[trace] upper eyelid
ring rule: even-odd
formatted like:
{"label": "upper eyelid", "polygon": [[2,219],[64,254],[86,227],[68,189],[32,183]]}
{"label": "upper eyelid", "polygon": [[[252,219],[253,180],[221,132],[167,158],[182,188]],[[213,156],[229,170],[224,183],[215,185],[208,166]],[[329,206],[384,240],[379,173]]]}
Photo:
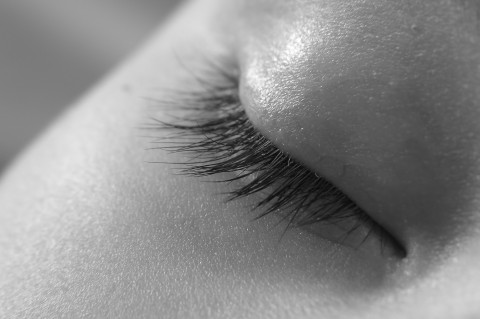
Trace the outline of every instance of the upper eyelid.
{"label": "upper eyelid", "polygon": [[[161,122],[162,129],[174,129],[182,131],[182,138],[193,138],[197,144],[185,142],[181,148],[181,152],[198,153],[194,156],[199,162],[186,162],[182,172],[188,174],[205,176],[223,172],[247,169],[249,164],[238,162],[228,167],[227,162],[223,162],[221,168],[217,164],[226,158],[224,153],[220,159],[218,154],[209,153],[208,147],[212,147],[212,138],[216,140],[217,145],[212,150],[217,151],[230,141],[227,131],[219,133],[218,129],[225,129],[222,116],[232,116],[232,106],[236,112],[242,107],[238,91],[238,77],[232,75],[222,81],[214,81],[210,83],[208,79],[200,78],[200,90],[195,92],[179,92],[178,97],[171,100],[174,110],[179,108],[188,111],[193,111],[189,117],[180,118],[178,124]],[[244,120],[249,125],[241,127],[255,130],[253,134],[258,134],[255,139],[263,138],[269,143],[270,149],[285,155],[283,159],[298,163],[295,159],[281,150],[260,133],[246,117],[245,111],[243,109]],[[259,185],[249,185],[255,188],[251,191],[240,189],[230,194],[232,199],[255,193]],[[310,174],[317,178],[319,175],[310,169],[300,164],[297,168],[306,174]],[[356,205],[334,186],[325,180],[323,181],[343,195],[337,198],[345,198],[348,205]],[[163,149],[179,151],[179,148],[174,145],[167,147],[156,147]],[[371,221],[371,217],[360,212],[358,217]],[[206,132],[214,132],[213,137],[206,137]],[[227,130],[238,130],[238,127],[232,126]],[[271,213],[267,209],[261,216]],[[220,80],[225,74],[224,71],[220,76]],[[215,116],[220,120],[215,122]],[[271,185],[267,181],[266,186]],[[282,208],[278,204],[276,208]],[[243,156],[248,153],[244,152]]]}

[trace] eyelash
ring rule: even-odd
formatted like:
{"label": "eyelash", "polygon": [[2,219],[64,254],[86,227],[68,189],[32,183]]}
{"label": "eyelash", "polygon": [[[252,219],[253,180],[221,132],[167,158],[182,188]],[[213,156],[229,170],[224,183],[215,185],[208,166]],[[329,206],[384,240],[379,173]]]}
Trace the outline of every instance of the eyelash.
{"label": "eyelash", "polygon": [[227,178],[217,181],[226,183],[244,179],[244,185],[226,193],[228,201],[255,195],[264,196],[257,202],[254,210],[264,209],[254,220],[276,212],[281,212],[281,219],[287,222],[285,229],[314,225],[318,223],[335,224],[345,220],[354,221],[353,225],[345,231],[345,238],[363,225],[367,227],[368,231],[360,245],[373,233],[379,236],[382,248],[387,242],[401,250],[401,248],[392,237],[349,198],[331,183],[305,167],[296,160],[278,148],[255,128],[246,115],[239,98],[237,77],[222,72],[224,84],[215,84],[203,79],[199,80],[203,86],[203,91],[180,94],[176,102],[169,101],[165,104],[171,106],[175,112],[182,112],[181,116],[170,115],[173,121],[167,122],[155,119],[153,129],[170,131],[170,135],[156,139],[153,143],[162,145],[154,148],[187,155],[188,160],[176,164],[180,174],[198,177],[210,176],[225,173],[234,173],[234,177]]}

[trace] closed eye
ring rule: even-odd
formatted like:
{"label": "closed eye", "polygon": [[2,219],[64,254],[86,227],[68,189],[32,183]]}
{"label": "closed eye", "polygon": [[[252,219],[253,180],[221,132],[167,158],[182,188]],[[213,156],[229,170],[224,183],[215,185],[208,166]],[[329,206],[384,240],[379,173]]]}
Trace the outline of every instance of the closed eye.
{"label": "closed eye", "polygon": [[[177,99],[166,104],[173,107],[173,113],[169,122],[155,120],[153,129],[171,132],[167,137],[157,138],[153,143],[160,145],[152,148],[186,155],[186,161],[175,163],[179,173],[195,177],[211,176],[229,173],[230,177],[220,179],[218,182],[240,181],[240,186],[227,192],[227,201],[248,197],[256,197],[254,211],[258,212],[255,220],[271,214],[276,214],[285,225],[285,231],[299,227],[335,242],[348,243],[348,238],[355,238],[351,246],[359,246],[371,236],[376,236],[381,243],[382,250],[385,245],[399,257],[405,257],[405,251],[397,241],[346,195],[329,181],[320,176],[280,149],[256,129],[246,115],[238,94],[238,84],[234,76],[226,76],[219,86],[202,79],[203,88],[201,92],[179,93]],[[325,230],[334,227],[338,230],[334,239]]]}

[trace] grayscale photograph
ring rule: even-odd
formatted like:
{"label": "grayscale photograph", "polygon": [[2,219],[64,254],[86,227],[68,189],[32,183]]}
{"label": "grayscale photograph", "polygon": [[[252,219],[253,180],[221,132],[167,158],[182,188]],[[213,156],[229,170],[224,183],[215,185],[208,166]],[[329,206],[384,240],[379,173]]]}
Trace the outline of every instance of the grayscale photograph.
{"label": "grayscale photograph", "polygon": [[0,319],[58,318],[277,319],[480,319],[480,0],[4,0],[0,0]]}

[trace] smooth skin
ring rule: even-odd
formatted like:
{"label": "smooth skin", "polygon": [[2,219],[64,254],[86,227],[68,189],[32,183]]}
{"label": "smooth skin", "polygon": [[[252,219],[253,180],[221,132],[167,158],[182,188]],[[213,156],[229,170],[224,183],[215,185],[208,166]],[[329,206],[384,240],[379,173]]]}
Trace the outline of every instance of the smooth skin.
{"label": "smooth skin", "polygon": [[[480,32],[478,26],[479,2],[436,0],[330,0],[312,1],[290,0],[200,0],[189,3],[135,56],[78,102],[13,164],[0,183],[0,317],[11,318],[373,318],[474,318],[480,316],[480,131]],[[167,119],[159,101],[173,99],[172,90],[187,92],[202,88],[194,75],[208,70],[209,60],[239,72],[241,100],[254,124],[270,139],[318,174],[328,178],[393,235],[406,251],[406,257],[384,255],[376,236],[357,249],[324,238],[302,228],[284,232],[274,215],[255,221],[249,207],[259,198],[224,203],[218,193],[236,187],[173,174],[170,165],[150,162],[175,162],[183,158],[157,150],[146,151],[152,139],[164,133],[140,130],[152,117]]]}

